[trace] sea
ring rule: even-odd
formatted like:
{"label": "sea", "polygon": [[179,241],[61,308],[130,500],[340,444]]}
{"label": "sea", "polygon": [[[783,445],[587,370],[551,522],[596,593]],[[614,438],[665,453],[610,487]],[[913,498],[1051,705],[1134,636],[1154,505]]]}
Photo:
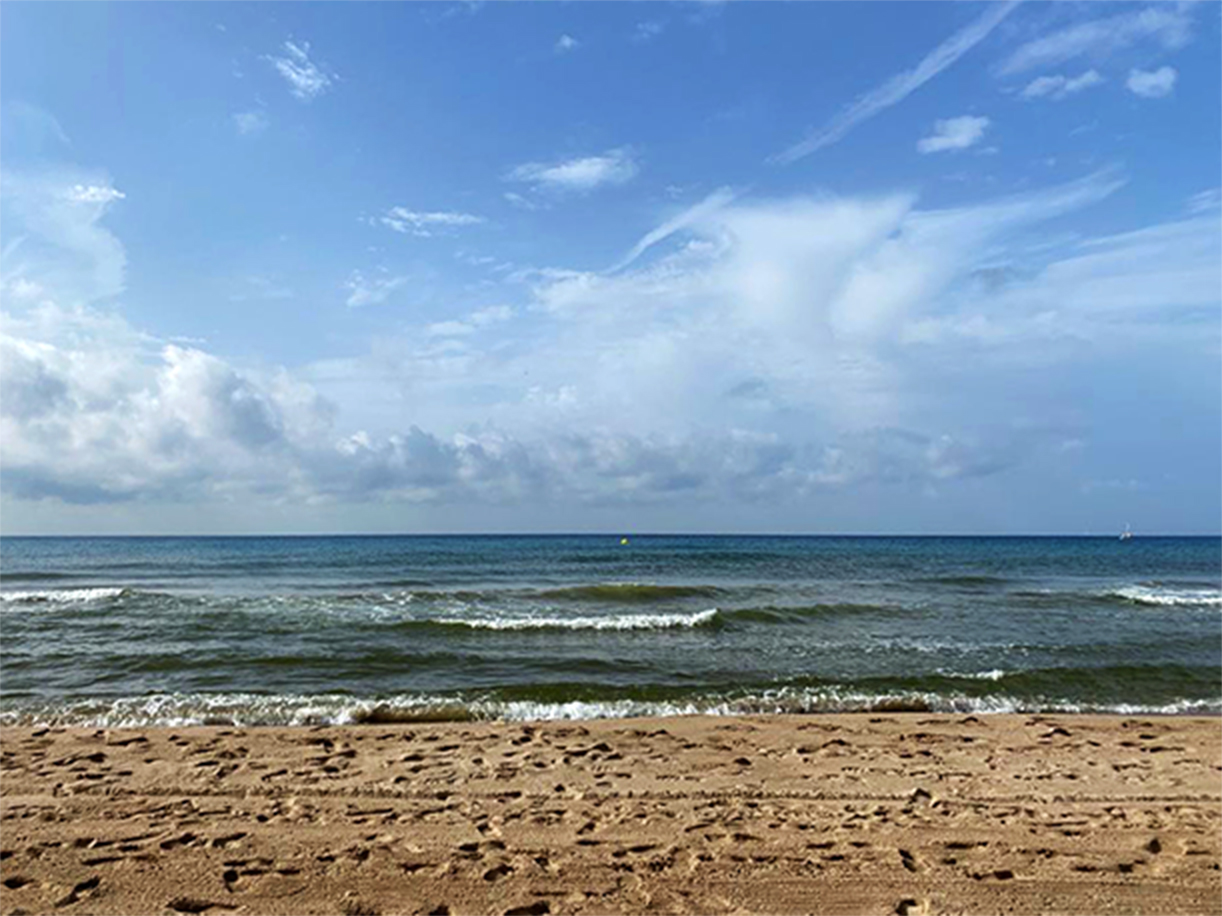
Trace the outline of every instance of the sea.
{"label": "sea", "polygon": [[1212,537],[822,537],[628,535],[113,538],[0,538],[0,724],[130,726],[335,724],[478,719],[571,719],[657,715],[923,710],[975,714],[1023,711],[1222,714],[1222,540]]}

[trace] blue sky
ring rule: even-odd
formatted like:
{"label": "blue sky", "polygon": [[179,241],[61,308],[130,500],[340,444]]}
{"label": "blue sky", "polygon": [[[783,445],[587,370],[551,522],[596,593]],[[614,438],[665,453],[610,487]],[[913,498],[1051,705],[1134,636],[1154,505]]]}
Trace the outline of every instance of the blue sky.
{"label": "blue sky", "polygon": [[395,531],[1115,532],[1218,532],[1222,492],[1220,7],[1211,3],[631,3],[4,4],[0,12],[3,353],[0,384],[0,523],[6,533],[209,533]]}

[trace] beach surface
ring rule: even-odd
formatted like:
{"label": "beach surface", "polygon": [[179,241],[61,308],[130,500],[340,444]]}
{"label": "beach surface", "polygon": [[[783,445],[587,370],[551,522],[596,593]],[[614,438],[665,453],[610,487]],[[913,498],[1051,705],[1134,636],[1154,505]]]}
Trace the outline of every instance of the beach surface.
{"label": "beach surface", "polygon": [[376,724],[287,728],[7,729],[0,730],[0,913],[390,914],[395,913],[1222,913],[1222,721],[1216,718],[1041,715],[880,714],[679,718],[529,723],[481,722]]}

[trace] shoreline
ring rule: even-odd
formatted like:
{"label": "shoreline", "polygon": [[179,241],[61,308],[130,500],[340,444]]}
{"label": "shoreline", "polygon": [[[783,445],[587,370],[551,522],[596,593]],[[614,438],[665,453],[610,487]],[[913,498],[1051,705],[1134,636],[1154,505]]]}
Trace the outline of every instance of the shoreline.
{"label": "shoreline", "polygon": [[1070,709],[1055,707],[991,710],[972,707],[953,711],[910,702],[881,703],[873,707],[829,710],[721,710],[706,708],[678,711],[560,716],[509,716],[488,714],[456,704],[448,708],[427,709],[418,713],[405,710],[375,708],[357,711],[343,720],[304,718],[298,721],[243,721],[222,715],[187,721],[56,721],[34,718],[30,721],[10,721],[0,712],[0,732],[67,732],[218,729],[265,730],[367,729],[388,726],[465,725],[474,724],[511,726],[588,725],[595,723],[629,724],[642,721],[698,719],[724,720],[759,719],[800,720],[831,717],[916,716],[959,718],[1049,717],[1119,719],[1193,719],[1222,721],[1222,710],[1201,709],[1210,704],[1185,700],[1181,709],[1170,708],[1181,704],[1116,711],[1096,708]]}
{"label": "shoreline", "polygon": [[1169,715],[861,713],[522,721],[486,721],[248,727],[0,728],[0,913],[467,913],[1016,912],[1222,913],[1222,717]]}

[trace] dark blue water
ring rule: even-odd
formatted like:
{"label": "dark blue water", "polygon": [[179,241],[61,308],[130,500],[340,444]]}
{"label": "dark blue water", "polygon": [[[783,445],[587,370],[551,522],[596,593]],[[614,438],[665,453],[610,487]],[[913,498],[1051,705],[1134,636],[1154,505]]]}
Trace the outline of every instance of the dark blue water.
{"label": "dark blue water", "polygon": [[1222,541],[1216,538],[989,538],[677,537],[516,537],[124,538],[0,539],[0,722],[126,723],[371,721],[415,717],[505,716],[514,718],[672,713],[895,709],[1222,712]]}

